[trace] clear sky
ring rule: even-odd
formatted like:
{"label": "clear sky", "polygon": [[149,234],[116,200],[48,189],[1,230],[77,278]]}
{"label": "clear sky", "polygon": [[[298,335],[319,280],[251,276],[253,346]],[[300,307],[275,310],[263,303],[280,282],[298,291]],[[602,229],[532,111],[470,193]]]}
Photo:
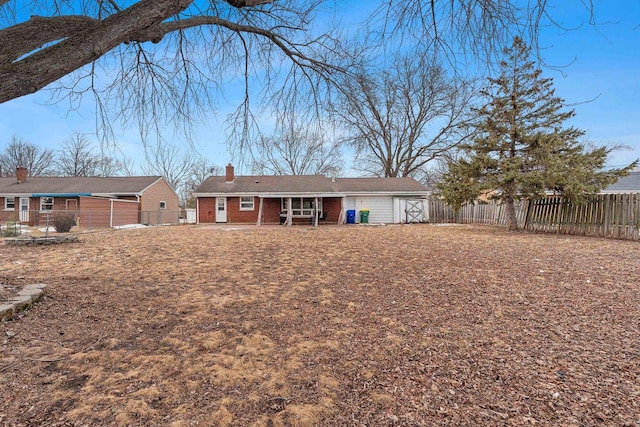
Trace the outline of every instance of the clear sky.
{"label": "clear sky", "polygon": [[[640,0],[595,0],[595,26],[589,24],[589,18],[578,0],[559,0],[553,14],[569,31],[562,31],[557,28],[544,28],[541,35],[542,54],[548,64],[563,67],[559,70],[544,69],[545,76],[554,78],[556,93],[574,107],[577,114],[572,124],[586,131],[588,140],[596,144],[625,145],[630,148],[616,152],[611,159],[610,166],[620,166],[640,157]],[[13,135],[47,148],[55,148],[75,132],[95,134],[96,124],[91,102],[84,103],[80,109],[72,111],[64,103],[53,105],[48,103],[49,95],[45,91],[0,104],[0,150]],[[224,120],[227,112],[234,108],[221,105],[216,115],[211,112],[209,123],[196,128],[196,142],[200,152],[214,164],[223,165],[231,161],[225,142]],[[120,146],[128,157],[141,158],[143,153],[137,128],[121,129],[119,139]]]}

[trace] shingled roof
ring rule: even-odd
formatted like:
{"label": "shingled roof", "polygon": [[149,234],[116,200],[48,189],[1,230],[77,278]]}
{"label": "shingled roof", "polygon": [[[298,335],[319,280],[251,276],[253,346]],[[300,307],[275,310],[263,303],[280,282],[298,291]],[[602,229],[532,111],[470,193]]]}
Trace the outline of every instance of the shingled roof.
{"label": "shingled roof", "polygon": [[602,190],[601,193],[636,193],[640,192],[640,172],[631,172],[626,176],[622,177],[615,183]]}
{"label": "shingled roof", "polygon": [[232,182],[226,182],[225,176],[214,176],[207,179],[198,187],[195,193],[199,195],[210,194],[347,194],[366,194],[370,193],[387,194],[426,194],[427,189],[413,178],[337,178],[333,179],[320,175],[284,175],[282,176],[236,176]]}
{"label": "shingled roof", "polygon": [[44,194],[53,196],[57,194],[110,195],[129,195],[138,194],[157,181],[162,178],[158,176],[105,177],[42,177],[30,177],[25,181],[18,183],[15,177],[0,177],[0,194],[14,195],[23,194]]}

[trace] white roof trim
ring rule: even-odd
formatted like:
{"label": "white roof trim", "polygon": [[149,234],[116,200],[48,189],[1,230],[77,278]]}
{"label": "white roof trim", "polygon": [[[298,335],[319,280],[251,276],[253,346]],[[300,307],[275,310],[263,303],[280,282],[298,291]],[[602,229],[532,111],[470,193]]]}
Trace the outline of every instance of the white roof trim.
{"label": "white roof trim", "polygon": [[97,197],[114,198],[118,197],[119,196],[134,196],[138,197],[142,194],[135,192],[125,192],[121,193],[119,192],[117,193],[91,193],[91,196]]}
{"label": "white roof trim", "polygon": [[430,193],[427,191],[403,191],[387,192],[389,191],[379,192],[374,191],[368,192],[363,191],[359,192],[325,193],[301,192],[248,192],[226,193],[193,193],[197,197],[243,197],[250,196],[266,198],[291,197],[350,197],[373,196],[387,196],[391,197],[396,196],[422,196],[427,197]]}
{"label": "white roof trim", "polygon": [[370,192],[366,192],[362,191],[364,192],[359,192],[347,193],[347,197],[355,197],[378,196],[388,196],[392,197],[401,196],[422,196],[427,197],[430,193],[427,191],[399,191],[391,192],[387,191],[377,192],[374,191]]}
{"label": "white roof trim", "polygon": [[132,203],[138,204],[141,203],[136,200],[128,200],[124,199],[110,198],[109,201],[114,202]]}

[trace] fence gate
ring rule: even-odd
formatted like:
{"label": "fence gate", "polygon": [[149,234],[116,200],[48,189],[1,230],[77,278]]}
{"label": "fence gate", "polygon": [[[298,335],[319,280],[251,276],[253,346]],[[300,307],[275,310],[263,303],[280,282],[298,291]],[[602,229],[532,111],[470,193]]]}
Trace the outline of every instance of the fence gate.
{"label": "fence gate", "polygon": [[406,211],[406,223],[419,223],[423,221],[423,204],[421,200],[407,200]]}

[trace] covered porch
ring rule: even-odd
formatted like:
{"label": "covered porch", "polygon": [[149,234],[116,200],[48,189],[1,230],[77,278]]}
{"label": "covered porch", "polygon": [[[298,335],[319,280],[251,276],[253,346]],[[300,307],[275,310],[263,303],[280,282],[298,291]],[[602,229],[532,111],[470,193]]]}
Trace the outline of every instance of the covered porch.
{"label": "covered porch", "polygon": [[343,196],[336,197],[336,195],[317,194],[295,195],[288,194],[286,195],[280,195],[258,196],[258,212],[256,226],[265,223],[265,217],[273,217],[265,212],[265,199],[271,200],[269,205],[273,206],[273,199],[279,200],[279,204],[280,210],[278,216],[280,225],[290,226],[294,224],[309,224],[316,227],[321,223],[327,223],[340,224],[344,223],[345,217],[345,202],[346,198]]}

